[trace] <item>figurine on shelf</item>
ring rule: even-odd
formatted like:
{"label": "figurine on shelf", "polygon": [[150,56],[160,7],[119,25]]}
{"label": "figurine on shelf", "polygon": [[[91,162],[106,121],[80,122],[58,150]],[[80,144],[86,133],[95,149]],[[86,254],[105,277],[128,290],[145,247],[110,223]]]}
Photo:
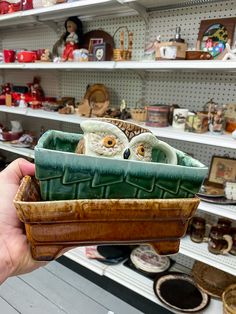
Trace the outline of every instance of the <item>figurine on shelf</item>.
{"label": "figurine on shelf", "polygon": [[208,110],[208,119],[209,131],[215,134],[222,134],[224,130],[225,122],[224,111],[225,113],[225,108],[224,106],[220,106],[211,99],[205,106]]}
{"label": "figurine on shelf", "polygon": [[19,108],[27,108],[27,106],[28,106],[26,101],[25,100],[25,95],[23,94],[21,94],[19,104]]}
{"label": "figurine on shelf", "polygon": [[44,92],[40,84],[41,78],[37,76],[35,76],[32,83],[27,84],[29,87],[31,95],[33,99],[32,100],[42,101],[44,98]]}
{"label": "figurine on shelf", "polygon": [[45,49],[40,58],[40,61],[47,62],[51,62],[52,60],[51,53],[49,49]]}
{"label": "figurine on shelf", "polygon": [[1,95],[3,95],[10,94],[12,90],[11,84],[9,83],[4,83],[6,84],[2,85],[2,90]]}
{"label": "figurine on shelf", "polygon": [[62,55],[62,61],[73,61],[73,52],[76,48],[77,50],[81,44],[83,40],[83,26],[81,21],[78,17],[74,16],[73,17],[69,17],[65,22],[64,26],[65,26],[66,31],[61,37],[55,44],[53,48],[53,57],[58,57],[59,55],[58,48],[64,44],[64,49]]}
{"label": "figurine on shelf", "polygon": [[229,44],[227,43],[226,42],[226,46],[225,50],[227,51],[225,55],[222,60],[224,61],[229,60],[236,60],[236,49],[231,49]]}

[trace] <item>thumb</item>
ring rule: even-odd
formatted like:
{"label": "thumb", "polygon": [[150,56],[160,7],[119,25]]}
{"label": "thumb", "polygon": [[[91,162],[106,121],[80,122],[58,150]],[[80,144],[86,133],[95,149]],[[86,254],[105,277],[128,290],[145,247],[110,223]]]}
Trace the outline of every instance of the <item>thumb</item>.
{"label": "thumb", "polygon": [[8,183],[12,183],[19,184],[22,178],[26,175],[34,176],[35,172],[35,165],[26,160],[22,158],[19,158],[15,160],[4,169],[1,173],[1,177],[3,180],[6,179]]}

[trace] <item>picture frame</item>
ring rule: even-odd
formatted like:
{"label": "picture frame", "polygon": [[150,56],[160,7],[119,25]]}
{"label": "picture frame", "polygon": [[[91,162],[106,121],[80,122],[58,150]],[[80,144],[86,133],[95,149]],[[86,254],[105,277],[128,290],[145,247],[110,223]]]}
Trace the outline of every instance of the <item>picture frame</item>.
{"label": "picture frame", "polygon": [[94,45],[101,44],[103,43],[103,38],[90,38],[89,43],[88,50],[91,55],[93,53],[93,49]]}
{"label": "picture frame", "polygon": [[99,44],[95,44],[93,47],[93,61],[106,61],[106,43],[103,43]]}
{"label": "picture frame", "polygon": [[222,156],[213,156],[212,158],[210,167],[209,172],[208,181],[211,183],[222,184],[226,181],[236,181],[236,159],[228,157]]}
{"label": "picture frame", "polygon": [[211,53],[214,59],[222,59],[224,55],[225,51],[225,44],[227,43],[231,46],[233,42],[236,22],[236,17],[231,17],[233,18],[228,18],[203,20],[201,21],[198,36],[196,47],[196,50],[205,51]]}

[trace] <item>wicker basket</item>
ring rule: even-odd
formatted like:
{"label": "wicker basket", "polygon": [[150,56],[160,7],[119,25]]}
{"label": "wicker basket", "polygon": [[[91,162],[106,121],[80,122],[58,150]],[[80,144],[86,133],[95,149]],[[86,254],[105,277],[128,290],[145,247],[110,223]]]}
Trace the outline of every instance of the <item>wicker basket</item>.
{"label": "wicker basket", "polygon": [[120,48],[115,48],[113,51],[113,60],[116,61],[127,61],[131,60],[132,56],[133,35],[133,33],[129,31],[127,27],[125,26],[120,26],[115,32],[113,36],[113,40],[115,37],[115,36],[120,29],[125,29],[127,33],[128,39],[128,47],[126,50],[124,47],[124,31],[121,31],[120,34]]}
{"label": "wicker basket", "polygon": [[138,122],[145,122],[147,117],[147,110],[143,108],[132,108],[130,111],[132,119]]}
{"label": "wicker basket", "polygon": [[230,285],[224,292],[222,296],[223,306],[223,313],[226,314],[235,314],[236,312],[236,284],[232,284],[234,285]]}

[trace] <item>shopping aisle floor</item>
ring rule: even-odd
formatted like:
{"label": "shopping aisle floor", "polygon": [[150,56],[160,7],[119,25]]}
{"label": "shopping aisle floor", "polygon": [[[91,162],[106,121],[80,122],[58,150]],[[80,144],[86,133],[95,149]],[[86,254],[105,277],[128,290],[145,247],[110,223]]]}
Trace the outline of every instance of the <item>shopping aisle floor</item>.
{"label": "shopping aisle floor", "polygon": [[98,286],[66,267],[54,261],[49,264],[45,267],[37,270],[32,273],[16,277],[9,278],[5,283],[0,286],[0,314],[14,314],[18,313],[25,314],[53,314],[57,313],[80,314],[141,314],[141,312]]}

